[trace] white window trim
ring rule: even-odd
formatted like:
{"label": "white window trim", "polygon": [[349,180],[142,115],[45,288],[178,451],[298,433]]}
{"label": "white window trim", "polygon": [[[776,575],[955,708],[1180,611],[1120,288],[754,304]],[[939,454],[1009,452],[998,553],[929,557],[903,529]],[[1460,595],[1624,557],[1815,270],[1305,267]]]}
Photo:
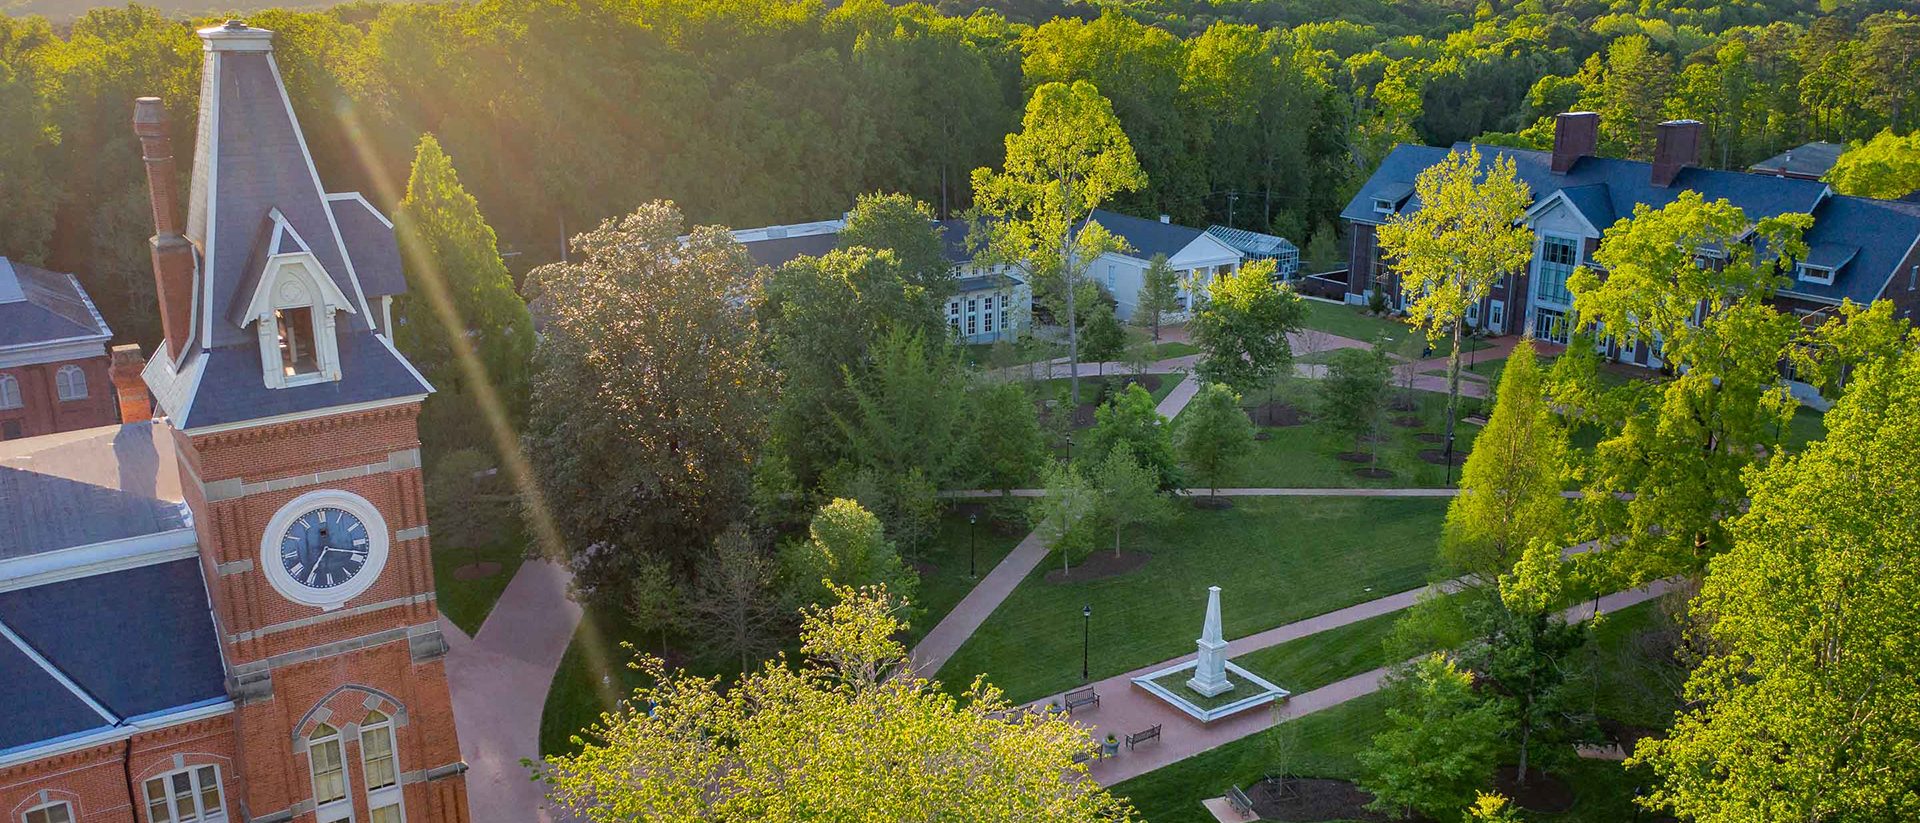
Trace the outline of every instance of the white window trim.
{"label": "white window trim", "polygon": [[88,393],[85,371],[78,366],[70,364],[59,368],[55,374],[56,393],[60,401],[67,402],[87,399]]}
{"label": "white window trim", "polygon": [[0,374],[0,409],[15,409],[24,407],[19,381],[12,374]]}
{"label": "white window trim", "polygon": [[[311,383],[339,380],[340,374],[337,335],[337,311],[356,312],[353,304],[339,289],[311,253],[302,251],[272,255],[267,261],[259,283],[249,301],[247,315],[255,323],[265,385],[270,388],[284,388]],[[313,373],[289,376],[284,374],[281,364],[276,310],[310,308],[314,327],[315,353],[319,368]]]}
{"label": "white window trim", "polygon": [[199,770],[210,768],[214,769],[214,788],[221,806],[216,810],[200,809],[195,823],[217,822],[228,819],[223,777],[219,765],[202,763],[176,769],[141,781],[139,818],[143,820],[151,820],[150,813],[151,802],[146,792],[149,785],[157,781],[162,782],[169,815],[168,820],[173,823],[179,822],[179,814],[171,784],[174,776],[184,773],[189,775],[192,787],[192,795],[197,805],[204,790],[198,779]]}
{"label": "white window trim", "polygon": [[[353,792],[351,774],[347,767],[345,748],[346,739],[340,728],[327,724],[330,731],[325,735],[307,738],[306,745],[308,760],[307,766],[311,798],[315,805],[315,820],[321,823],[334,823],[353,820],[353,809],[352,802]],[[319,802],[318,774],[313,765],[312,755],[313,749],[330,742],[339,746],[342,789],[341,798],[323,804]]]}
{"label": "white window trim", "polygon": [[[1798,265],[1797,278],[1802,281],[1827,285],[1831,285],[1834,281],[1834,270],[1802,263]],[[1823,272],[1824,276],[1815,275],[1814,272]]]}
{"label": "white window trim", "polygon": [[21,812],[20,820],[24,823],[28,820],[28,816],[36,812],[44,811],[58,807],[65,807],[67,821],[77,823],[78,818],[74,811],[72,802],[64,800],[55,800],[28,808]]}
{"label": "white window trim", "polygon": [[403,773],[399,760],[399,749],[391,715],[385,715],[386,719],[360,729],[360,750],[363,779],[367,772],[366,748],[364,742],[369,729],[386,734],[389,747],[389,754],[395,779],[391,785],[366,791],[368,812],[391,805],[399,807],[400,820],[405,822],[406,814],[400,777]]}
{"label": "white window trim", "polygon": [[1503,301],[1498,299],[1490,300],[1489,309],[1489,328],[1497,334],[1504,334],[1505,306]]}

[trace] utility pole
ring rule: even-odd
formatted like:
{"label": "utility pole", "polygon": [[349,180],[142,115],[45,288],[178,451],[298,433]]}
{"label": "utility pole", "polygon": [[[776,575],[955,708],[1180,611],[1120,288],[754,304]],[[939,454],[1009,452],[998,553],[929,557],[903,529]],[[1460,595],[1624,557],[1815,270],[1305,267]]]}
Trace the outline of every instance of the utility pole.
{"label": "utility pole", "polygon": [[1229,203],[1229,212],[1227,224],[1229,228],[1234,227],[1234,209],[1238,196],[1238,192],[1231,192],[1227,195]]}

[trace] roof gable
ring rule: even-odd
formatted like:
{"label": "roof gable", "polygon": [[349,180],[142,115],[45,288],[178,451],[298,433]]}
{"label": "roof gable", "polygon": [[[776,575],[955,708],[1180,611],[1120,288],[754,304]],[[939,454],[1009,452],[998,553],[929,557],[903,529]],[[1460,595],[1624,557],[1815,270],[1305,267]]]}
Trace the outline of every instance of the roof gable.
{"label": "roof gable", "polygon": [[6,257],[0,257],[0,348],[35,345],[86,338],[108,338],[113,334],[75,277],[9,261]]}

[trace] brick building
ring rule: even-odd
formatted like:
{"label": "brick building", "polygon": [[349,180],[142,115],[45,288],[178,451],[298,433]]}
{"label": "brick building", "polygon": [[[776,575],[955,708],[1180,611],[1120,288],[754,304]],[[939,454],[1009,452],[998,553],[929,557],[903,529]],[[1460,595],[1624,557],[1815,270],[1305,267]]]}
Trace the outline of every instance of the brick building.
{"label": "brick building", "polygon": [[284,91],[272,53],[272,33],[235,22],[205,30],[199,124],[184,222],[180,213],[169,123],[159,99],[137,100],[133,122],[148,173],[156,232],[150,242],[165,338],[143,367],[136,349],[118,349],[95,385],[114,384],[123,422],[0,443],[0,706],[0,821],[27,823],[462,823],[470,819],[443,658],[424,506],[416,419],[430,387],[390,342],[389,304],[405,287],[391,225],[359,195],[325,193]]}
{"label": "brick building", "polygon": [[112,424],[118,421],[110,380],[107,342],[113,334],[76,278],[0,258],[0,441]]}
{"label": "brick building", "polygon": [[[1643,203],[1659,209],[1691,190],[1710,202],[1725,198],[1752,219],[1795,213],[1811,214],[1814,224],[1802,236],[1810,249],[1772,299],[1783,309],[1815,321],[1847,299],[1862,305],[1883,299],[1893,302],[1895,316],[1914,320],[1920,313],[1920,203],[1837,195],[1819,179],[1697,168],[1702,124],[1696,121],[1672,121],[1659,125],[1654,163],[1594,156],[1598,141],[1598,114],[1572,111],[1558,116],[1553,151],[1479,147],[1485,165],[1500,157],[1510,158],[1535,199],[1524,220],[1534,234],[1534,257],[1524,269],[1501,279],[1468,315],[1469,326],[1497,334],[1531,331],[1541,339],[1566,344],[1572,327],[1572,298],[1565,285],[1574,268],[1591,263],[1603,232]],[[1404,145],[1395,148],[1341,214],[1352,226],[1347,301],[1363,304],[1372,288],[1386,289],[1394,306],[1404,306],[1393,270],[1377,249],[1374,229],[1398,214],[1419,208],[1413,185],[1421,171],[1447,157],[1447,148]],[[1656,341],[1604,340],[1607,356],[1628,364],[1661,367]],[[1810,387],[1795,385],[1796,393],[1807,394]]]}

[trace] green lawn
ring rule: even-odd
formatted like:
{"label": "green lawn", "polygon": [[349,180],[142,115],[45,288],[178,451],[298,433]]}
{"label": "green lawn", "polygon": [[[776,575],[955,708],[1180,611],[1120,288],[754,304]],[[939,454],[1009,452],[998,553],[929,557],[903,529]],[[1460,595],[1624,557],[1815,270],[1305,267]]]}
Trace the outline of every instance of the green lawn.
{"label": "green lawn", "polygon": [[1193,690],[1185,684],[1194,677],[1194,669],[1184,669],[1173,673],[1154,678],[1151,682],[1188,701],[1202,710],[1212,710],[1239,700],[1246,696],[1244,690],[1231,690],[1209,697]]}
{"label": "green lawn", "polygon": [[[1377,449],[1376,466],[1395,472],[1395,477],[1376,480],[1356,476],[1353,470],[1363,465],[1337,459],[1334,455],[1357,450],[1351,437],[1332,432],[1316,423],[1290,427],[1262,427],[1255,430],[1266,433],[1270,439],[1254,442],[1248,456],[1222,482],[1222,486],[1290,488],[1446,487],[1446,467],[1426,462],[1418,456],[1421,450],[1444,448],[1444,444],[1425,443],[1414,438],[1420,432],[1444,433],[1446,395],[1416,390],[1413,395],[1419,407],[1415,412],[1389,411],[1389,419],[1411,414],[1425,423],[1419,428],[1405,428],[1386,422],[1380,431],[1388,440],[1370,446]],[[1315,383],[1295,381],[1274,394],[1276,399],[1310,407],[1314,399],[1308,395]],[[1469,450],[1480,428],[1463,422],[1455,425],[1455,451]],[[1266,403],[1266,394],[1262,392],[1243,397],[1243,405],[1251,407]],[[1462,397],[1462,409],[1472,406],[1474,399]],[[1456,468],[1452,476],[1457,480],[1460,471]]]}
{"label": "green lawn", "polygon": [[1594,711],[1599,715],[1648,729],[1665,729],[1672,725],[1674,713],[1682,707],[1673,688],[1683,677],[1677,664],[1670,661],[1649,659],[1641,646],[1640,636],[1651,631],[1665,628],[1666,620],[1659,610],[1659,600],[1653,600],[1609,613],[1595,626],[1593,641],[1584,651],[1586,664],[1593,673]]}
{"label": "green lawn", "polygon": [[[510,529],[493,542],[477,548],[434,544],[432,551],[437,606],[444,615],[470,637],[477,632],[496,602],[523,562],[528,543],[518,518],[510,518]],[[500,570],[491,576],[473,580],[458,580],[454,573],[457,568],[473,563],[477,555],[480,561],[500,564]]]}
{"label": "green lawn", "polygon": [[[619,608],[589,609],[556,670],[541,717],[541,752],[571,751],[568,739],[612,707],[607,697],[624,698],[641,683],[638,673],[626,667],[633,655],[619,644],[632,643],[641,651],[660,656],[663,642],[658,632],[634,625]],[[912,559],[937,566],[933,574],[923,579],[918,604],[923,611],[903,639],[909,648],[959,602],[976,582],[968,578],[969,525],[964,514],[949,513],[943,519],[932,541]],[[984,577],[1026,533],[1006,534],[993,529],[983,516],[976,530],[978,570]],[[692,657],[676,651],[667,657],[671,663],[699,676],[738,676],[739,661]],[[677,650],[695,646],[690,637],[667,637],[668,647]],[[798,652],[796,639],[786,650],[790,658]],[[614,678],[611,685],[601,683],[604,675]]]}
{"label": "green lawn", "polygon": [[1035,699],[1080,685],[1082,606],[1092,605],[1091,677],[1099,680],[1191,652],[1204,614],[1207,586],[1223,586],[1225,635],[1231,639],[1420,585],[1426,580],[1447,500],[1390,498],[1240,498],[1231,510],[1201,511],[1183,505],[1174,521],[1134,533],[1124,541],[1129,549],[1152,552],[1154,558],[1136,572],[1110,579],[1060,584],[1047,582],[1043,574],[1061,565],[1055,553],[1024,581],[938,673],[950,690],[959,690],[982,671],[1014,701]]}
{"label": "green lawn", "polygon": [[[1102,378],[1089,372],[1083,372],[1080,379],[1081,402],[1092,402],[1093,398],[1100,397]],[[1152,399],[1156,405],[1166,397],[1180,383],[1184,376],[1180,374],[1160,374],[1160,387],[1151,392]],[[1056,397],[1070,385],[1070,378],[1063,377],[1039,381],[1039,396],[1047,398]],[[1128,376],[1123,373],[1108,372],[1107,378]]]}
{"label": "green lawn", "polygon": [[1302,326],[1338,336],[1370,343],[1389,336],[1397,340],[1411,338],[1415,333],[1409,325],[1400,320],[1367,315],[1361,307],[1312,301],[1305,301],[1308,311]]}
{"label": "green lawn", "polygon": [[[1405,614],[1403,609],[1311,635],[1234,658],[1233,662],[1296,694],[1322,687],[1340,680],[1397,662],[1386,659],[1384,643],[1396,621]],[[1382,596],[1396,592],[1375,592]]]}

